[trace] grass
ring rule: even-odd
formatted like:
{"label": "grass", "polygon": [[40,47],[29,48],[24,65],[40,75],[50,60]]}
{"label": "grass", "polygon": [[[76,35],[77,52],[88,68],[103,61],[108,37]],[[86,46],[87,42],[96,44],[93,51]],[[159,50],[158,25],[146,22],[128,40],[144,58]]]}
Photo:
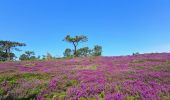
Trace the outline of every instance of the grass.
{"label": "grass", "polygon": [[29,81],[34,80],[48,80],[50,78],[49,74],[43,73],[45,74],[31,73],[22,73],[18,74],[15,73],[11,74],[4,74],[0,76],[0,83],[4,81],[6,81],[10,83],[10,84],[14,84],[18,81],[16,80],[24,79]]}

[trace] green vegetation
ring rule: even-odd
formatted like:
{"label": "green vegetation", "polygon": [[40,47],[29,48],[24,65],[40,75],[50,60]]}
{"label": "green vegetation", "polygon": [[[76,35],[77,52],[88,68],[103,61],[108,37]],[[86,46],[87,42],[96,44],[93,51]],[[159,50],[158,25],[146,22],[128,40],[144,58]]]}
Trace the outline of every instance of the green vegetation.
{"label": "green vegetation", "polygon": [[68,48],[66,50],[65,48],[64,54],[63,52],[64,57],[71,58],[73,54],[72,55],[72,50]]}
{"label": "green vegetation", "polygon": [[44,79],[48,79],[50,76],[49,75],[44,73],[44,74],[30,73],[23,73],[21,74],[10,74],[6,75],[5,73],[5,75],[1,75],[0,78],[0,82],[5,81],[7,81],[12,84],[15,84],[18,79],[34,80],[37,79],[39,80]]}
{"label": "green vegetation", "polygon": [[68,42],[73,44],[74,48],[74,56],[77,57],[78,57],[77,51],[77,47],[80,42],[84,42],[88,41],[88,38],[87,37],[83,35],[72,37],[69,35],[67,35],[64,39],[64,41]]}
{"label": "green vegetation", "polygon": [[102,47],[98,45],[94,46],[93,52],[93,56],[101,56],[102,54]]}
{"label": "green vegetation", "polygon": [[1,40],[0,43],[0,60],[4,61],[9,60],[7,61],[12,60],[13,60],[15,56],[14,52],[13,54],[12,51],[13,49],[17,51],[21,51],[16,47],[20,46],[18,47],[25,46],[27,45],[23,43],[9,41],[5,41]]}
{"label": "green vegetation", "polygon": [[102,47],[98,45],[96,45],[95,44],[94,49],[90,49],[89,47],[85,47],[78,49],[77,48],[77,47],[80,42],[84,42],[88,41],[88,38],[87,37],[82,35],[78,36],[72,37],[69,35],[67,35],[64,40],[65,41],[73,44],[74,48],[74,50],[68,49],[70,48],[65,49],[64,54],[63,52],[64,56],[64,57],[68,58],[77,57],[81,57],[96,56],[101,56],[102,54]]}
{"label": "green vegetation", "polygon": [[38,58],[35,57],[35,53],[32,51],[25,51],[25,53],[21,55],[19,59],[22,60],[34,60]]}
{"label": "green vegetation", "polygon": [[[73,37],[72,37],[69,35],[67,35],[64,39],[64,41],[68,42],[73,44],[74,48],[73,50],[69,48],[66,48],[63,54],[65,56],[62,58],[66,58],[81,57],[86,57],[97,56],[101,56],[102,54],[102,46],[96,45],[95,45],[93,49],[91,49],[88,47],[77,48],[79,44],[83,42],[87,42],[88,40],[87,36],[81,35]],[[17,48],[17,47],[26,46],[26,44],[24,43],[9,41],[5,41],[1,40],[0,43],[0,61],[13,61],[13,60],[18,57],[16,57],[14,52],[12,52],[13,50],[20,51],[22,51]],[[42,59],[40,56],[36,57],[34,51],[25,51],[24,53],[20,55],[19,60],[23,61],[42,60],[48,60],[57,59],[57,58],[53,56],[49,53],[46,53],[48,54],[42,56]]]}

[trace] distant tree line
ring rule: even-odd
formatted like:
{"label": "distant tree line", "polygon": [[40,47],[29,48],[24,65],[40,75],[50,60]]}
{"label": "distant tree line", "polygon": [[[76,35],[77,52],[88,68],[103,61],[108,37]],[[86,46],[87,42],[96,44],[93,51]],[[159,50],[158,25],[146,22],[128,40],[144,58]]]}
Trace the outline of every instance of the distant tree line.
{"label": "distant tree line", "polygon": [[[93,49],[91,49],[88,47],[83,47],[78,49],[78,45],[81,43],[89,41],[88,40],[88,38],[86,36],[82,35],[77,36],[73,37],[72,37],[69,35],[67,35],[64,39],[64,41],[68,42],[73,44],[74,49],[70,49],[70,48],[65,49],[64,54],[63,52],[64,58],[80,57],[97,56],[101,56],[102,54],[102,47],[98,45],[95,45]],[[11,61],[15,60],[16,56],[14,52],[15,51],[22,51],[19,48],[19,47],[26,46],[26,45],[27,44],[13,41],[6,41],[0,40],[0,61]],[[42,56],[42,59],[40,56],[36,57],[34,51],[25,51],[24,53],[20,55],[19,60],[47,60],[56,59],[56,57],[53,57],[50,53],[46,53],[48,54]]]}

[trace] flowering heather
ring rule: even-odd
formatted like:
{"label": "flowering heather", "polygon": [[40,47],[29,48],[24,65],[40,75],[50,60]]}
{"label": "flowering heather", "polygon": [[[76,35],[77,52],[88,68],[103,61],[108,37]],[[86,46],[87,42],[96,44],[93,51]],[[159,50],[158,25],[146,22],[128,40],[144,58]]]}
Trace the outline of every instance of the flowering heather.
{"label": "flowering heather", "polygon": [[160,54],[147,54],[131,56],[105,57],[80,58],[70,59],[62,59],[50,61],[40,61],[10,62],[0,63],[0,100],[14,100],[18,99],[47,100],[170,100],[170,54],[166,53]]}

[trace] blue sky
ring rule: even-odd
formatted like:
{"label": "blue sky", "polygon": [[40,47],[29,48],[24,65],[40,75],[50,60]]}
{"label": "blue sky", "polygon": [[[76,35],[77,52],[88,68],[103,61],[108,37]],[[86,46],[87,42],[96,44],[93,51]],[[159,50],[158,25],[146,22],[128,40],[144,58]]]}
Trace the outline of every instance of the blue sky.
{"label": "blue sky", "polygon": [[69,34],[73,36],[82,34],[88,36],[89,40],[87,43],[83,43],[78,47],[88,46],[91,48],[97,44],[103,46],[103,56],[126,55],[131,54],[134,52],[146,53],[153,52],[170,52],[170,0],[0,0],[0,40],[9,40],[23,42],[27,44],[27,46],[22,48],[22,52],[17,53],[17,55],[21,54],[24,50],[33,50],[38,55],[42,55],[47,53],[45,52],[49,52],[56,56],[62,56],[64,51],[66,47],[72,48],[72,45],[62,41],[65,35]]}

